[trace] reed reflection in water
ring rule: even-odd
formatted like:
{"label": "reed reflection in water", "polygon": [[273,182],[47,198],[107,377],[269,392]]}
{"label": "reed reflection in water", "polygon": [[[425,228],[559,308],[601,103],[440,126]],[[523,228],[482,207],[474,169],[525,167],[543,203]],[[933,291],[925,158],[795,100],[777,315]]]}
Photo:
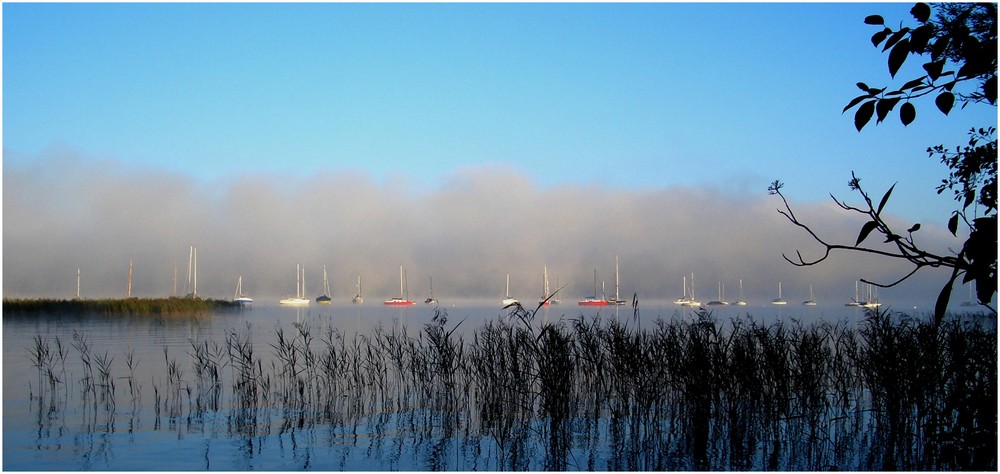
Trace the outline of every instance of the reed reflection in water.
{"label": "reed reflection in water", "polygon": [[419,331],[400,324],[375,326],[369,333],[348,335],[331,325],[300,321],[271,331],[270,341],[262,344],[252,323],[227,331],[222,341],[192,337],[184,352],[164,349],[158,359],[138,360],[135,351],[113,353],[97,349],[85,332],[74,332],[71,342],[49,334],[34,337],[26,349],[35,373],[27,380],[10,381],[30,387],[31,429],[4,421],[4,469],[433,470],[907,470],[996,469],[996,320],[950,321],[941,326],[884,312],[869,312],[862,324],[759,322],[747,317],[722,323],[705,311],[688,318],[660,319],[642,329],[636,304],[632,317],[609,321],[584,317],[548,321],[519,306],[471,331],[441,309]]}

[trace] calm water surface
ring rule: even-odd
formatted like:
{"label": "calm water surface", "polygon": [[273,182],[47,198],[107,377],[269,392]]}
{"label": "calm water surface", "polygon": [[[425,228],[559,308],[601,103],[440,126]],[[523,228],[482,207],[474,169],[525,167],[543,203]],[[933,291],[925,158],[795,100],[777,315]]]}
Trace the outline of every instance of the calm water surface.
{"label": "calm water surface", "polygon": [[[436,309],[419,303],[409,308],[385,307],[380,302],[292,308],[257,302],[252,309],[190,317],[49,315],[37,317],[3,315],[3,470],[439,470],[494,470],[517,466],[536,470],[546,468],[544,448],[529,445],[522,452],[523,460],[511,460],[500,439],[482,434],[474,407],[455,417],[422,401],[402,411],[398,399],[389,411],[353,410],[348,402],[321,418],[272,401],[266,409],[240,410],[230,388],[208,397],[196,371],[193,344],[216,349],[222,361],[228,336],[239,335],[251,341],[265,373],[280,371],[280,360],[275,355],[278,330],[288,336],[296,334],[295,323],[305,324],[315,336],[314,349],[321,349],[320,337],[332,329],[351,342],[357,334],[369,336],[376,326],[416,337],[434,318]],[[642,306],[637,319],[631,307],[584,308],[568,303],[540,310],[534,323],[584,317],[650,328],[656,318],[692,318],[691,312],[669,304]],[[713,310],[720,322],[752,316],[759,320],[794,318],[807,322],[823,319],[849,321],[851,325],[862,319],[861,311],[842,307],[729,307]],[[444,326],[471,341],[474,331],[508,313],[496,306],[471,305],[444,307],[449,320]],[[593,444],[567,447],[566,469],[613,469],[612,446],[597,449]],[[88,346],[92,367],[101,359],[110,369],[114,390],[96,389],[88,394],[83,381],[87,373],[77,343]],[[39,341],[56,354],[59,342],[67,355],[63,362],[55,355],[51,364],[59,381],[53,387],[35,365],[33,350]],[[235,377],[233,365],[223,363],[221,378],[228,388]],[[600,438],[609,426],[594,426],[590,438]]]}

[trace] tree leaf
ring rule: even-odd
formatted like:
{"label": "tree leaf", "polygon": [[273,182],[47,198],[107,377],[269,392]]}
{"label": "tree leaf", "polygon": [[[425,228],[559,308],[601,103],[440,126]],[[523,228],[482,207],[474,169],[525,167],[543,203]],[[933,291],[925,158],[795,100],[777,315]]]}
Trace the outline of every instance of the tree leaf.
{"label": "tree leaf", "polygon": [[880,43],[884,41],[893,30],[886,28],[872,35],[871,40],[874,47],[878,47]]}
{"label": "tree leaf", "polygon": [[909,30],[909,28],[903,28],[898,31],[893,33],[886,42],[883,48],[883,52],[891,48],[904,38],[906,34]]}
{"label": "tree leaf", "polygon": [[945,64],[945,60],[939,60],[926,63],[923,65],[923,69],[928,73],[928,75],[932,81],[937,80],[942,74],[943,68]]}
{"label": "tree leaf", "polygon": [[947,283],[941,291],[937,299],[935,306],[935,324],[939,326],[945,314],[952,290],[955,279],[954,275]]}
{"label": "tree leaf", "polygon": [[860,132],[869,121],[874,113],[875,105],[876,100],[870,100],[870,101],[863,103],[858,109],[855,114],[855,123],[856,129]]}
{"label": "tree leaf", "polygon": [[927,4],[923,3],[917,3],[911,8],[910,12],[916,20],[922,23],[926,23],[930,17],[931,13],[931,9]]}
{"label": "tree leaf", "polygon": [[936,97],[935,102],[940,111],[946,115],[948,115],[954,104],[954,95],[950,92],[947,91],[942,93]]}
{"label": "tree leaf", "polygon": [[877,222],[873,221],[869,221],[863,226],[856,242],[856,246],[860,245],[877,226]]}
{"label": "tree leaf", "polygon": [[923,84],[924,80],[923,76],[922,78],[915,79],[908,82],[903,85],[900,89],[901,90],[913,89],[914,88]]}
{"label": "tree leaf", "polygon": [[847,106],[846,105],[842,112],[843,113],[845,112],[859,103],[863,100],[870,98],[871,96],[867,95],[863,95],[855,98],[851,100]]}
{"label": "tree leaf", "polygon": [[877,123],[881,123],[889,113],[902,98],[897,97],[892,98],[880,100],[876,103],[876,113]]}
{"label": "tree leaf", "polygon": [[984,96],[990,103],[995,105],[997,101],[997,80],[996,76],[992,76],[984,82],[982,87]]}
{"label": "tree leaf", "polygon": [[864,18],[864,23],[870,25],[884,25],[884,20],[882,16],[878,15],[871,15]]}
{"label": "tree leaf", "polygon": [[870,88],[866,83],[862,82],[858,82],[857,81],[856,86],[863,91],[868,92]]}
{"label": "tree leaf", "polygon": [[947,48],[950,41],[950,36],[944,36],[938,38],[931,47],[931,59],[935,61],[939,60]]}
{"label": "tree leaf", "polygon": [[895,45],[889,55],[888,64],[890,74],[893,78],[905,61],[910,51],[908,39],[903,39]]}
{"label": "tree leaf", "polygon": [[896,183],[894,183],[887,191],[882,198],[876,211],[876,215],[879,215],[881,212],[893,190]]}
{"label": "tree leaf", "polygon": [[964,203],[963,208],[968,208],[972,203],[975,199],[976,193],[976,189],[970,189],[965,192],[964,199]]}
{"label": "tree leaf", "polygon": [[902,104],[900,111],[900,118],[903,125],[906,126],[913,122],[915,118],[916,113],[914,105],[908,101]]}
{"label": "tree leaf", "polygon": [[959,218],[957,213],[950,218],[947,225],[948,229],[953,235],[957,237],[958,218]]}
{"label": "tree leaf", "polygon": [[921,224],[919,223],[917,223],[907,230],[908,233],[912,233],[917,231],[921,228]]}
{"label": "tree leaf", "polygon": [[910,35],[911,49],[912,52],[922,54],[926,52],[928,43],[932,39],[934,32],[933,26],[929,24],[925,24],[913,30]]}

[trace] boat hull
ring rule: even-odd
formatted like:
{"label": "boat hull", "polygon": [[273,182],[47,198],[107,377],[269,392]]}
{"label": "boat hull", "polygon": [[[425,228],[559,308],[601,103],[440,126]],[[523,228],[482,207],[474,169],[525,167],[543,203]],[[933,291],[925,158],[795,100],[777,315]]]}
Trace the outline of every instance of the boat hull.
{"label": "boat hull", "polygon": [[578,302],[578,306],[608,306],[609,302],[605,300],[584,300]]}
{"label": "boat hull", "polygon": [[310,300],[306,299],[298,298],[287,298],[279,301],[279,304],[289,306],[307,306],[310,304]]}
{"label": "boat hull", "polygon": [[384,301],[384,305],[393,306],[410,306],[415,304],[415,302],[411,300],[392,299]]}

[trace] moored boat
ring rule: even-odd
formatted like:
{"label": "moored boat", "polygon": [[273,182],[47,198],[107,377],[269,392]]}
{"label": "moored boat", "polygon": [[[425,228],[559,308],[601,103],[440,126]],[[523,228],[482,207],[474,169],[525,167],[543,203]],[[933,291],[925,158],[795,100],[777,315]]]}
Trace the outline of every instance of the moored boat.
{"label": "moored boat", "polygon": [[404,274],[404,270],[402,266],[400,266],[400,297],[392,297],[384,301],[384,305],[399,306],[408,306],[416,304],[413,300],[409,300],[408,295],[408,288],[404,284],[405,279]]}

